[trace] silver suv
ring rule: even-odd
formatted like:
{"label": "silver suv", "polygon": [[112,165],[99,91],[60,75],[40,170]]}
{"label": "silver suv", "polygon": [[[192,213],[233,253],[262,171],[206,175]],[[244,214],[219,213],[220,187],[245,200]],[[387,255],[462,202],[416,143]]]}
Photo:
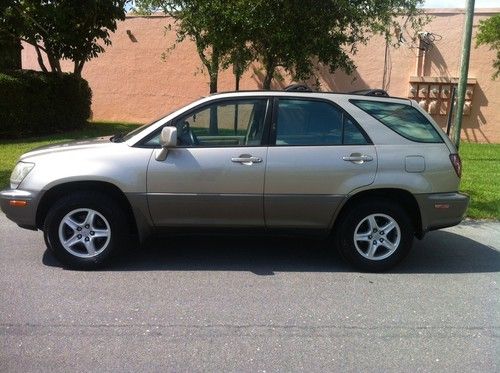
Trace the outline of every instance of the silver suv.
{"label": "silver suv", "polygon": [[0,192],[1,207],[8,217],[23,228],[43,230],[46,243],[60,261],[69,267],[90,268],[101,266],[136,236],[141,243],[151,234],[162,230],[173,231],[177,228],[201,229],[238,228],[283,233],[316,232],[330,237],[345,259],[362,270],[379,271],[390,268],[408,254],[414,237],[422,238],[427,231],[458,224],[464,216],[469,200],[468,196],[458,193],[461,170],[461,161],[454,146],[431,118],[416,102],[405,99],[327,93],[258,91],[217,94],[197,101],[151,124],[139,128],[127,134],[40,148],[22,155],[12,174],[10,189]]}

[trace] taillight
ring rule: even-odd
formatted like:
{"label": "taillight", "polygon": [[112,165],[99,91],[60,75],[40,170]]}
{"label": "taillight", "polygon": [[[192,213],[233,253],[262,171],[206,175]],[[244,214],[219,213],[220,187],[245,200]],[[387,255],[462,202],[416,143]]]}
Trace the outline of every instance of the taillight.
{"label": "taillight", "polygon": [[450,160],[455,170],[458,177],[461,178],[462,172],[462,163],[459,154],[450,154]]}

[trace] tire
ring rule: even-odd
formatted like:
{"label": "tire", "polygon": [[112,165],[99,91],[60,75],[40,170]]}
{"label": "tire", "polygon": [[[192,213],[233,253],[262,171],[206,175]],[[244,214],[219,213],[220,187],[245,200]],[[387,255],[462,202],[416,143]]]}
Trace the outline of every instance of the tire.
{"label": "tire", "polygon": [[43,228],[45,241],[47,246],[58,260],[66,267],[77,269],[97,269],[106,264],[127,242],[128,232],[128,225],[123,211],[119,204],[110,197],[100,192],[78,192],[66,196],[58,200],[49,211],[45,219]]}
{"label": "tire", "polygon": [[407,256],[412,246],[414,234],[414,226],[407,212],[400,206],[384,199],[372,202],[364,201],[352,206],[342,217],[337,232],[337,246],[343,258],[357,269],[370,272],[380,272],[392,268]]}

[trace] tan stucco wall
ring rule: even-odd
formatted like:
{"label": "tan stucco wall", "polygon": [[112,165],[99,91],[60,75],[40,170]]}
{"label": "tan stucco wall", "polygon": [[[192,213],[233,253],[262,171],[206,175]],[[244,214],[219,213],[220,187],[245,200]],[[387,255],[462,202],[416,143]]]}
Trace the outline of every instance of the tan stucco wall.
{"label": "tan stucco wall", "polygon": [[[169,18],[157,16],[147,18],[131,16],[119,24],[118,30],[112,36],[112,45],[96,59],[86,64],[83,75],[89,82],[93,91],[93,119],[98,120],[108,120],[138,122],[148,122],[195,99],[208,94],[208,76],[201,71],[201,63],[191,42],[182,42],[162,60],[161,55],[175,40],[175,33],[164,28],[170,22]],[[398,48],[389,48],[387,60],[385,56],[385,40],[376,36],[366,46],[362,46],[354,57],[358,69],[351,77],[342,73],[330,74],[327,69],[320,70],[320,79],[323,90],[344,91],[366,88],[383,88],[385,70],[385,87],[392,96],[408,97],[409,77],[415,75],[418,50],[405,43]],[[470,116],[465,116],[463,137],[471,141],[500,143],[500,80],[491,81],[493,53],[486,47],[472,48],[468,77],[478,79],[474,91]],[[427,76],[444,77],[458,77],[459,71],[464,15],[463,10],[436,10],[427,11],[435,18],[424,30],[441,35],[442,40],[436,40],[433,47],[426,55],[422,73]],[[241,82],[241,89],[261,89],[262,76],[256,64],[246,73]],[[26,45],[23,54],[23,69],[38,69],[36,57],[32,48]],[[219,81],[219,91],[234,90],[234,78],[230,70],[221,73]],[[474,34],[479,21],[499,12],[500,9],[484,10],[478,9],[474,19]],[[444,127],[447,116],[434,115],[435,119]],[[275,82],[275,89],[287,86],[289,79],[282,82]],[[67,70],[71,70],[71,63],[62,63]]]}

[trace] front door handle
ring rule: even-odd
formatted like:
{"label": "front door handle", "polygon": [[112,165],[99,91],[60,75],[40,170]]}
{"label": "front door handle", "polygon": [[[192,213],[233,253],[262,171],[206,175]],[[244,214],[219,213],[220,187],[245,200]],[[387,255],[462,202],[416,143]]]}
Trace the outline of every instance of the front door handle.
{"label": "front door handle", "polygon": [[373,157],[368,155],[357,153],[352,153],[351,155],[342,157],[343,160],[345,161],[349,161],[357,164],[361,164],[365,162],[368,162],[373,160]]}
{"label": "front door handle", "polygon": [[235,157],[231,158],[231,161],[236,163],[240,163],[246,165],[251,165],[255,163],[260,163],[262,162],[262,158],[253,156],[248,154],[243,154],[238,157]]}

